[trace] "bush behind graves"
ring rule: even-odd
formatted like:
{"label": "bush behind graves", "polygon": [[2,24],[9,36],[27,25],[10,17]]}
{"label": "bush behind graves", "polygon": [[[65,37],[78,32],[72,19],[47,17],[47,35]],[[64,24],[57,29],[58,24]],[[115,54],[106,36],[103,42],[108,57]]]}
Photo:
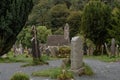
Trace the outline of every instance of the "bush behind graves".
{"label": "bush behind graves", "polygon": [[66,58],[70,56],[70,54],[71,50],[69,46],[63,46],[59,48],[59,50],[58,57],[62,58]]}

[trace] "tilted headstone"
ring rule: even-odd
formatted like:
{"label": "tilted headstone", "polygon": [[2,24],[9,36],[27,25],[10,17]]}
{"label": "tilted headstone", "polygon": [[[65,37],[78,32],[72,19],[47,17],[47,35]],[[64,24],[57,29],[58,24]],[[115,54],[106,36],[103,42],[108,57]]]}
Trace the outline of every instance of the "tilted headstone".
{"label": "tilted headstone", "polygon": [[112,38],[111,43],[111,56],[115,56],[115,40],[116,39]]}
{"label": "tilted headstone", "polygon": [[105,48],[108,55],[110,58],[110,52],[106,43],[105,44]]}
{"label": "tilted headstone", "polygon": [[56,49],[57,51],[56,47],[50,47],[49,50],[50,48],[50,52],[52,57],[56,57],[56,53],[57,55],[56,51],[57,53]]}
{"label": "tilted headstone", "polygon": [[75,37],[73,37],[71,41],[71,70],[76,73],[79,73],[80,72],[83,65],[82,66],[83,62],[83,43],[81,39],[80,40],[79,36]]}

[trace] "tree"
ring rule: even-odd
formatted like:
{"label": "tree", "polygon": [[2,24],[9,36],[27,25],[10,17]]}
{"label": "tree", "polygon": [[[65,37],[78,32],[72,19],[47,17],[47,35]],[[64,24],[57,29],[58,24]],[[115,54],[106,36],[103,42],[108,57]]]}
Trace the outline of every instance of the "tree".
{"label": "tree", "polygon": [[32,0],[0,0],[0,56],[7,53],[11,48],[14,43],[15,43],[16,39],[17,36],[22,29],[25,24],[26,21],[31,10],[33,5]]}
{"label": "tree", "polygon": [[31,46],[31,38],[32,40],[31,32],[31,28],[30,27],[26,27],[22,29],[22,30],[17,37],[17,39],[16,43],[19,44],[21,43],[24,47],[26,47],[30,48]]}
{"label": "tree", "polygon": [[92,0],[94,1],[90,1],[85,7],[83,11],[82,20],[82,29],[86,38],[88,38],[93,41],[93,42],[96,46],[96,50],[95,51],[99,52],[100,50],[101,45],[105,43],[103,42],[105,42],[108,35],[108,33],[107,29],[111,28],[110,27],[111,18],[111,14],[109,13],[111,13],[111,9],[109,8],[110,7],[100,1],[98,1]]}
{"label": "tree", "polygon": [[66,22],[66,18],[68,17],[69,13],[69,11],[66,5],[64,4],[60,4],[56,5],[50,9],[50,17],[51,21],[50,19],[51,23],[51,27],[54,29],[57,29],[61,27],[63,27],[63,26]]}
{"label": "tree", "polygon": [[78,11],[79,10],[83,10],[84,6],[88,3],[89,0],[71,0],[72,5],[71,9]]}
{"label": "tree", "polygon": [[79,31],[81,24],[82,12],[80,11],[74,11],[72,12],[71,12],[67,19],[68,24],[69,22],[70,28],[70,37],[72,37],[79,33]]}
{"label": "tree", "polygon": [[29,18],[27,24],[28,25],[34,25],[32,24],[37,25],[41,25],[45,26],[49,24],[49,13],[48,13],[50,9],[52,6],[51,1],[49,0],[40,0],[35,2],[39,2],[34,5],[36,6],[34,6],[32,11],[30,15],[29,14]]}
{"label": "tree", "polygon": [[47,29],[47,27],[45,26],[37,26],[38,36],[39,41],[42,43],[46,43],[48,35],[52,35],[51,29]]}
{"label": "tree", "polygon": [[54,5],[62,4],[66,4],[67,8],[69,9],[71,6],[71,0],[53,0]]}
{"label": "tree", "polygon": [[117,7],[113,9],[112,14],[112,23],[111,24],[112,28],[110,30],[109,28],[109,33],[111,38],[115,38],[117,43],[120,44],[119,40],[120,42],[120,36],[119,38],[120,32],[120,8]]}
{"label": "tree", "polygon": [[[32,37],[31,32],[31,27],[29,26],[25,27],[27,28],[23,28],[23,29],[17,37],[17,41],[18,45],[20,43],[22,43],[24,47],[29,47],[30,49],[31,45],[31,41]],[[37,32],[37,36],[39,43],[42,42],[40,43],[45,43],[47,40],[47,36],[52,34],[51,30],[46,28],[46,26],[36,26]]]}

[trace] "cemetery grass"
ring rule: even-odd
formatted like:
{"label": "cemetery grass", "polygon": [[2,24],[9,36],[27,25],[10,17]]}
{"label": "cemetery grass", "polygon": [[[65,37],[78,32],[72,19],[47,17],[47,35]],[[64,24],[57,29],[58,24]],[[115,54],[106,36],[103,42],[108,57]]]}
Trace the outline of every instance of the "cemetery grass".
{"label": "cemetery grass", "polygon": [[43,64],[48,65],[50,64],[46,61],[51,60],[56,60],[61,59],[63,58],[51,57],[44,54],[42,54],[41,59],[42,60],[39,60],[33,61],[33,58],[32,61],[28,63],[20,66],[23,67],[34,66],[41,65],[45,65]]}
{"label": "cemetery grass", "polygon": [[110,57],[106,55],[103,55],[99,56],[84,56],[85,60],[86,58],[90,59],[94,59],[99,60],[105,62],[115,62],[120,61],[120,56],[114,57]]}
{"label": "cemetery grass", "polygon": [[22,54],[15,56],[13,56],[13,52],[11,50],[6,56],[5,58],[0,57],[0,63],[9,63],[22,62],[31,62],[32,61],[32,57],[25,55],[27,54]]}
{"label": "cemetery grass", "polygon": [[[37,71],[32,73],[32,76],[41,77],[49,77],[55,79],[59,77],[63,76],[62,73],[63,70],[65,70],[65,75],[70,78],[73,78],[74,74],[70,71],[70,66],[67,66],[67,68],[63,69],[59,67],[55,68],[51,68],[46,70]],[[86,75],[90,76],[94,74],[94,73],[91,68],[91,66],[90,68],[87,64],[83,63],[83,67],[86,69],[84,71],[81,75],[80,73],[80,77],[82,75]]]}
{"label": "cemetery grass", "polygon": [[[24,53],[25,54],[21,54],[14,56],[13,57],[13,52],[11,50],[6,56],[5,58],[0,57],[0,63],[11,63],[22,62],[30,64],[29,63],[31,64],[33,61],[33,60],[32,56],[28,55]],[[50,60],[54,60],[54,59],[49,57],[45,55],[42,55],[41,60],[45,62],[45,61]],[[30,66],[30,65],[29,64],[29,66]]]}
{"label": "cemetery grass", "polygon": [[[40,71],[34,72],[33,71],[32,76],[41,77],[49,77],[53,79],[58,79],[56,78],[62,77],[73,78],[72,72],[68,71],[68,69],[63,69],[59,67],[55,67],[57,68],[52,68]],[[65,70],[65,75],[63,75],[63,72],[61,71]]]}

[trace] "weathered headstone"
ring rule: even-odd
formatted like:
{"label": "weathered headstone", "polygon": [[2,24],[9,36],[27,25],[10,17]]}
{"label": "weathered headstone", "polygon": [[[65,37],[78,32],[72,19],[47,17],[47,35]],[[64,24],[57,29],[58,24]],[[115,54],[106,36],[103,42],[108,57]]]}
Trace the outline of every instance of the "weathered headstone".
{"label": "weathered headstone", "polygon": [[19,53],[22,54],[24,53],[24,50],[21,43],[19,45]]}
{"label": "weathered headstone", "polygon": [[67,22],[64,28],[64,38],[67,40],[69,40],[69,24]]}
{"label": "weathered headstone", "polygon": [[87,47],[86,41],[83,45],[83,54],[86,55],[87,55],[88,45]]}
{"label": "weathered headstone", "polygon": [[104,47],[104,45],[102,45],[101,48],[101,53],[102,51],[101,55],[103,55]]}
{"label": "weathered headstone", "polygon": [[115,56],[115,40],[116,39],[112,38],[111,43],[111,56]]}
{"label": "weathered headstone", "polygon": [[119,56],[119,45],[116,45],[116,56]]}
{"label": "weathered headstone", "polygon": [[46,55],[49,56],[50,56],[50,54],[49,45],[45,50]]}
{"label": "weathered headstone", "polygon": [[79,36],[75,37],[73,37],[71,41],[71,70],[74,72],[80,74],[78,73],[82,73],[81,72],[83,68],[82,69],[83,63],[83,43],[81,39],[80,40]]}
{"label": "weathered headstone", "polygon": [[57,48],[55,47],[50,47],[49,49],[52,57],[56,57],[57,52],[56,54],[57,51]]}
{"label": "weathered headstone", "polygon": [[18,53],[16,44],[14,44],[13,47],[13,51],[14,55],[13,55],[15,58]]}
{"label": "weathered headstone", "polygon": [[88,48],[87,53],[89,54],[86,54],[92,56],[94,51],[94,47],[91,45],[89,45]]}
{"label": "weathered headstone", "polygon": [[105,48],[108,55],[110,58],[110,52],[106,43],[105,44]]}

